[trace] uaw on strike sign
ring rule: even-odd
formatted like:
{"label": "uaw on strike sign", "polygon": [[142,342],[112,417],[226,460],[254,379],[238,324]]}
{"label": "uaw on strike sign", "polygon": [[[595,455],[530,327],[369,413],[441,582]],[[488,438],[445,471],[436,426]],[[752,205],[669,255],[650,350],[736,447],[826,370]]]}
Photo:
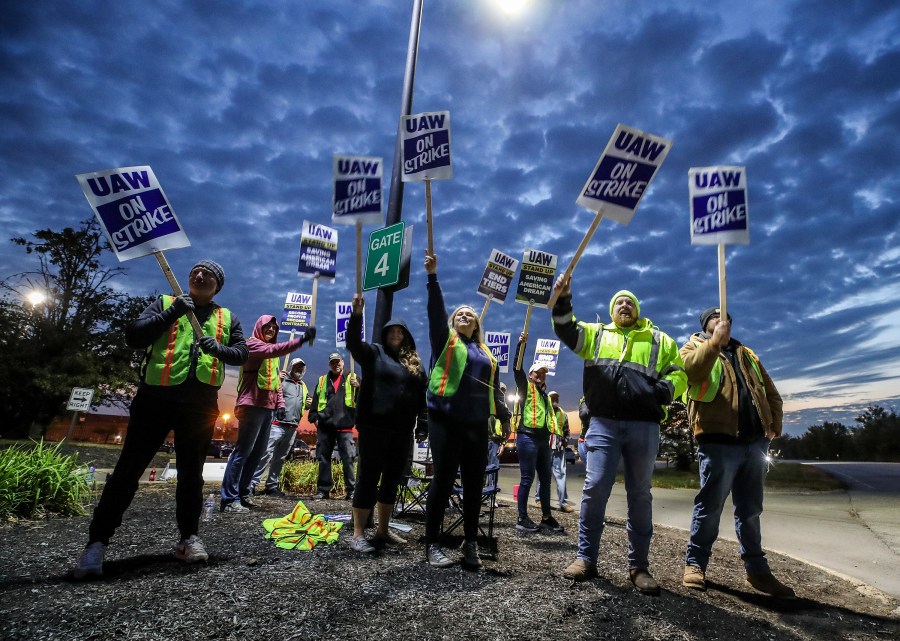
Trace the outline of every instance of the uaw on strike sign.
{"label": "uaw on strike sign", "polygon": [[749,244],[749,223],[748,219],[746,169],[742,166],[714,166],[689,169],[689,189],[691,205],[691,243],[695,245],[734,244]]}
{"label": "uaw on strike sign", "polygon": [[76,177],[118,259],[123,261],[165,250],[188,247],[190,243],[152,170],[149,166],[132,166],[81,174]]}

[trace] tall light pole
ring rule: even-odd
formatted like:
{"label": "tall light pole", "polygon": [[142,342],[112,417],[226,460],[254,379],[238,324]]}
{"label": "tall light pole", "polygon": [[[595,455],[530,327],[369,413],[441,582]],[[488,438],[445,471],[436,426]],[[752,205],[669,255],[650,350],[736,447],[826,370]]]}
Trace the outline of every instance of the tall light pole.
{"label": "tall light pole", "polygon": [[[417,57],[424,0],[413,0],[413,5],[402,94],[400,116],[397,123],[397,132],[391,176],[390,192],[385,224],[389,226],[401,221],[404,187],[402,180],[402,134],[400,128],[400,121],[403,116],[411,115],[415,78]],[[373,337],[380,337],[382,328],[392,316],[393,290],[379,289],[377,295],[373,323]]]}

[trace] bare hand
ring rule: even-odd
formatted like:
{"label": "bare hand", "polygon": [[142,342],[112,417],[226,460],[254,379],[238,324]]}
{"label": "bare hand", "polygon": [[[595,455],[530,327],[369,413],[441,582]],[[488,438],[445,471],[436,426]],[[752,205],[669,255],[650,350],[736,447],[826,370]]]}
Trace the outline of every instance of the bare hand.
{"label": "bare hand", "polygon": [[571,295],[571,276],[560,275],[557,279],[554,285],[554,290],[559,291],[559,296],[567,296]]}
{"label": "bare hand", "polygon": [[351,305],[353,314],[361,314],[365,304],[365,301],[363,295],[358,293],[354,294]]}
{"label": "bare hand", "polygon": [[523,331],[520,335],[518,343],[525,343],[527,342],[528,334],[527,332]]}
{"label": "bare hand", "polygon": [[360,384],[358,379],[355,373],[351,373],[349,376],[349,382],[351,386],[351,387],[358,388]]}
{"label": "bare hand", "polygon": [[731,338],[730,331],[730,321],[720,319],[713,331],[710,341],[713,346],[719,349],[723,348],[727,345]]}
{"label": "bare hand", "polygon": [[425,252],[426,256],[424,263],[425,269],[428,274],[436,274],[437,266],[437,258],[435,253],[429,253],[427,248]]}

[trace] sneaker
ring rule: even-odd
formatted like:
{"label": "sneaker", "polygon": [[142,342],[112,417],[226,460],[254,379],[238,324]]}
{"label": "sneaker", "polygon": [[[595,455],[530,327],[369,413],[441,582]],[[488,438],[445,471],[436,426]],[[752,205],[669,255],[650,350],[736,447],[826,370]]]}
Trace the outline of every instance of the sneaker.
{"label": "sneaker", "polygon": [[794,598],[795,594],[794,590],[788,586],[784,585],[769,572],[763,573],[748,573],[746,577],[746,583],[757,590],[777,598]]}
{"label": "sneaker", "polygon": [[257,506],[249,497],[242,497],[240,500],[240,504],[244,507],[248,509],[253,508]]}
{"label": "sneaker", "polygon": [[463,564],[468,567],[474,569],[482,567],[482,563],[479,557],[477,541],[468,541],[464,543],[463,550]]}
{"label": "sneaker", "polygon": [[542,519],[539,528],[548,533],[563,533],[564,529],[556,520],[553,516],[549,516]]}
{"label": "sneaker", "polygon": [[376,550],[367,540],[364,536],[351,538],[350,547],[353,551],[360,553],[367,554],[374,553]]}
{"label": "sneaker", "polygon": [[636,589],[641,593],[647,595],[658,595],[660,591],[659,585],[646,568],[633,568],[629,570],[629,576],[630,580]]}
{"label": "sneaker", "polygon": [[376,542],[380,544],[393,545],[407,545],[407,540],[403,538],[389,528],[386,533],[376,532],[373,538],[373,542]]}
{"label": "sneaker", "polygon": [[189,538],[181,541],[174,546],[174,557],[188,563],[193,563],[208,560],[208,554],[201,539],[196,535],[191,535]]}
{"label": "sneaker", "polygon": [[575,511],[571,504],[567,503],[563,503],[565,504],[561,504],[560,509],[563,513],[572,513]]}
{"label": "sneaker", "polygon": [[596,564],[581,559],[577,559],[564,569],[562,574],[564,578],[576,581],[584,581],[598,576]]}
{"label": "sneaker", "polygon": [[315,494],[310,498],[313,500],[326,500],[330,498],[330,493],[326,492],[322,492],[320,491]]}
{"label": "sneaker", "polygon": [[689,588],[703,591],[706,590],[705,571],[699,567],[694,565],[685,565],[683,577],[683,585]]}
{"label": "sneaker", "polygon": [[540,531],[540,526],[534,523],[528,516],[518,519],[516,526],[516,530],[524,532],[533,533]]}
{"label": "sneaker", "polygon": [[89,544],[83,551],[76,567],[73,571],[73,577],[76,579],[81,579],[89,575],[103,576],[103,563],[107,546],[99,541]]}
{"label": "sneaker", "polygon": [[265,489],[264,494],[268,496],[272,496],[281,498],[287,495],[279,488],[274,488],[270,489]]}
{"label": "sneaker", "polygon": [[240,502],[236,501],[227,504],[221,511],[225,513],[236,514],[241,514],[246,513],[251,510]]}
{"label": "sneaker", "polygon": [[442,548],[437,544],[429,544],[426,550],[427,560],[430,566],[440,568],[445,568],[454,565],[454,561],[448,558],[443,552]]}

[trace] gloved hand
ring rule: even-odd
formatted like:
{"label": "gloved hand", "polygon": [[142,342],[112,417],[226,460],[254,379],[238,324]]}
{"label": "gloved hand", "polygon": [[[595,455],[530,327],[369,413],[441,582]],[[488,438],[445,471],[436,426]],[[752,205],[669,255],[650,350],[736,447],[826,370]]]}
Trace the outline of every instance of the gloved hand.
{"label": "gloved hand", "polygon": [[203,352],[215,357],[219,357],[221,354],[221,344],[213,337],[204,335],[199,338],[199,343],[200,347]]}
{"label": "gloved hand", "polygon": [[286,415],[286,408],[282,407],[280,407],[275,410],[275,419],[279,421],[283,421],[285,419]]}
{"label": "gloved hand", "polygon": [[189,311],[193,311],[195,308],[194,302],[190,296],[186,294],[182,294],[174,299],[170,307],[171,309],[175,310],[176,317],[180,317],[184,315]]}
{"label": "gloved hand", "polygon": [[316,335],[316,329],[314,326],[310,326],[306,331],[304,335],[301,339],[300,344],[301,346],[306,343],[311,343],[315,339]]}

